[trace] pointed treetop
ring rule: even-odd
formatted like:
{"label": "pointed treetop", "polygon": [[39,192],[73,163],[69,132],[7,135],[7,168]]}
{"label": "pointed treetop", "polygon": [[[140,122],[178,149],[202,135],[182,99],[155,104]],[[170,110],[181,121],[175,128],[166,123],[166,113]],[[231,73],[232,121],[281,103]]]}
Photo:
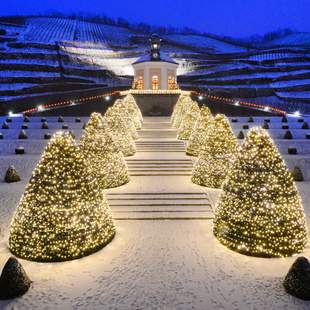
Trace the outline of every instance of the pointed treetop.
{"label": "pointed treetop", "polygon": [[207,105],[203,105],[200,110],[200,114],[203,116],[210,116],[211,114],[211,112],[208,106]]}
{"label": "pointed treetop", "polygon": [[86,128],[94,130],[102,130],[104,126],[104,122],[103,117],[100,113],[96,112],[93,112],[90,116],[90,117],[85,127],[86,130]]}

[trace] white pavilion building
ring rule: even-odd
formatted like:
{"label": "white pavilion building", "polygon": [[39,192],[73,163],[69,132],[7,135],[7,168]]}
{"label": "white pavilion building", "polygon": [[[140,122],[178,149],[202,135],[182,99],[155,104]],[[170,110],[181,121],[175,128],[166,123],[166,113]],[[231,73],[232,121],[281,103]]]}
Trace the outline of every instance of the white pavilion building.
{"label": "white pavilion building", "polygon": [[135,61],[132,65],[134,69],[134,76],[133,89],[138,90],[174,90],[178,89],[176,72],[179,64],[167,55],[160,51],[161,39],[155,34],[153,34],[150,39],[151,45],[151,49],[149,53],[141,57]]}

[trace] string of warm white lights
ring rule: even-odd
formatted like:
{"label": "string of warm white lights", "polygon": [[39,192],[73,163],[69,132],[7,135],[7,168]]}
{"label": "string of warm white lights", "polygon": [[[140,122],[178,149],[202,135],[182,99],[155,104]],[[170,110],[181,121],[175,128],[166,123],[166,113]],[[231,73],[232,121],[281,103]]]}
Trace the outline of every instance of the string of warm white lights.
{"label": "string of warm white lights", "polygon": [[212,122],[213,118],[211,112],[208,107],[205,105],[200,109],[200,114],[189,138],[188,144],[186,149],[186,153],[189,155],[194,156],[198,156],[201,149],[204,144],[205,138],[207,134],[208,128],[208,127]]}
{"label": "string of warm white lights", "polygon": [[103,98],[107,99],[105,100],[110,100],[111,96],[116,96],[120,94],[120,92],[118,91],[113,91],[115,92],[111,92],[100,95],[86,97],[69,100],[62,101],[54,103],[48,104],[41,105],[43,104],[41,104],[34,108],[28,109],[21,112],[21,113],[25,114],[29,114],[39,112],[41,112],[45,110],[66,106],[74,105],[78,103],[81,104],[85,103],[89,101],[97,100]]}
{"label": "string of warm white lights", "polygon": [[80,150],[69,133],[55,133],[43,153],[40,161],[36,167],[20,201],[10,227],[9,247],[13,254],[24,259],[46,262],[51,261],[61,261],[75,259],[89,254],[98,250],[111,241],[115,233],[115,227],[110,213],[108,204],[97,182],[89,173],[85,159]]}
{"label": "string of warm white lights", "polygon": [[219,241],[231,249],[248,255],[274,257],[288,256],[302,252],[307,242],[307,233],[305,216],[300,196],[292,177],[285,164],[277,148],[270,137],[267,131],[260,128],[251,128],[248,133],[233,165],[223,185],[223,190],[216,208],[214,223],[214,233]]}
{"label": "string of warm white lights", "polygon": [[221,101],[221,102],[237,106],[244,106],[266,111],[274,112],[278,114],[283,114],[284,116],[287,112],[283,110],[277,108],[271,107],[265,105],[257,104],[240,100],[237,101],[234,99],[211,95],[204,93],[192,91],[192,95],[198,96],[200,99],[207,98],[212,100]]}
{"label": "string of warm white lights", "polygon": [[225,178],[231,167],[232,163],[235,158],[238,146],[237,140],[233,133],[228,120],[224,115],[218,114],[210,124],[205,132],[205,137],[199,155],[198,159],[194,166],[192,174],[192,182],[201,185],[214,188],[220,188]]}

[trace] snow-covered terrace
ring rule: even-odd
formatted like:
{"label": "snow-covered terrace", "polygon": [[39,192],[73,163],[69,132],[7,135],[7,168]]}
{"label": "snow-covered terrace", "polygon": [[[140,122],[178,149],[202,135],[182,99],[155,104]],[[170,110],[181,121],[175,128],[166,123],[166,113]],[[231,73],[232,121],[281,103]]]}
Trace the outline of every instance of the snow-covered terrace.
{"label": "snow-covered terrace", "polygon": [[[75,261],[53,264],[43,264],[20,260],[33,282],[33,286],[27,294],[20,298],[7,302],[0,302],[0,307],[27,309],[133,309],[187,309],[271,310],[293,309],[300,310],[309,309],[310,304],[287,295],[282,286],[282,280],[296,257],[281,259],[270,259],[245,256],[229,250],[220,244],[213,235],[212,230],[213,211],[220,191],[201,187],[190,182],[190,176],[193,158],[186,156],[183,142],[176,140],[176,132],[172,130],[168,118],[146,118],[137,143],[138,153],[133,157],[126,158],[132,179],[127,185],[106,191],[117,226],[116,238],[104,249],[92,255]],[[0,266],[4,264],[10,255],[6,245],[10,220],[31,174],[47,141],[42,139],[45,132],[53,132],[60,129],[64,123],[58,123],[56,117],[46,117],[50,129],[46,130],[40,129],[41,123],[39,116],[30,120],[28,131],[29,140],[16,140],[23,119],[14,118],[9,130],[1,130],[5,136],[1,143],[0,166],[3,173],[10,164],[14,164],[22,178],[21,182],[9,184],[0,183],[1,206],[0,211]],[[298,138],[291,141],[297,148],[305,150],[305,154],[288,156],[283,152],[286,161],[290,168],[297,164],[301,166],[307,181],[298,183],[308,220],[310,215],[310,198],[309,194],[310,176],[310,140]],[[65,117],[64,121],[79,139],[85,118],[81,118],[81,123],[76,123],[73,117]],[[260,125],[266,117],[254,117],[254,123],[248,123],[246,118],[238,117],[238,123],[231,122],[235,132],[245,125]],[[288,125],[302,137],[306,130],[297,129],[300,124],[296,118],[289,118]],[[278,131],[281,124],[281,118],[270,117],[271,134]],[[25,145],[26,155],[13,155],[13,148],[18,145]],[[280,147],[289,142],[278,139],[274,140]],[[310,250],[308,246],[302,255],[310,256]],[[159,204],[150,205],[154,197]],[[310,123],[310,118],[304,119]]]}

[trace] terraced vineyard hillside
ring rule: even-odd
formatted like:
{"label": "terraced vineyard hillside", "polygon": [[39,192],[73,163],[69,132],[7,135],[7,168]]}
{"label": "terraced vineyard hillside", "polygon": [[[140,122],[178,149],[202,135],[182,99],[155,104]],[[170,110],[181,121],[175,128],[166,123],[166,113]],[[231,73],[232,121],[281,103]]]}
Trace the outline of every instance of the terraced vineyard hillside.
{"label": "terraced vineyard hillside", "polygon": [[[5,30],[5,34],[0,35],[0,102],[7,102],[30,96],[54,94],[62,94],[69,91],[118,86],[131,86],[133,72],[130,64],[144,53],[148,46],[148,36],[126,28],[94,23],[78,19],[47,17],[31,17],[18,24],[11,24],[0,22],[0,29]],[[270,42],[259,48],[248,48],[227,42],[212,36],[177,34],[168,34],[164,36],[163,51],[168,53],[179,63],[178,80],[181,87],[199,88],[213,94],[217,94],[235,98],[240,98],[272,106],[276,106],[289,111],[299,110],[303,112],[310,112],[310,33],[295,33]]]}

